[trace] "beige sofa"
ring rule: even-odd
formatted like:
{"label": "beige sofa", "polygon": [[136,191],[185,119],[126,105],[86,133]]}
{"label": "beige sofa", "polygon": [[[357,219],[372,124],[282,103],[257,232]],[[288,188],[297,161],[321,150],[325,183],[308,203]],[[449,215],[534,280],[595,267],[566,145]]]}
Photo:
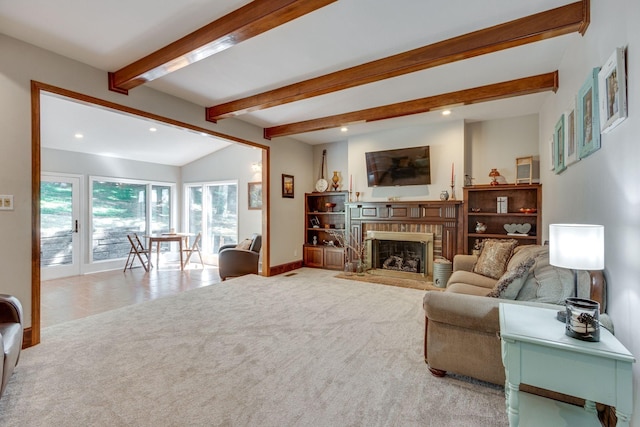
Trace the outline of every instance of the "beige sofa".
{"label": "beige sofa", "polygon": [[[566,297],[573,295],[573,271],[550,266],[547,246],[518,246],[506,265],[506,272],[498,279],[472,272],[479,257],[468,255],[456,255],[453,264],[453,273],[448,281],[445,291],[429,291],[424,295],[425,325],[424,356],[431,372],[436,376],[444,376],[447,371],[504,386],[505,376],[501,356],[498,307],[501,302],[542,306],[559,310],[565,309],[562,303]],[[605,282],[601,272],[583,272],[578,273],[579,283],[578,296],[589,298],[600,302],[602,314],[606,307]],[[519,277],[511,281],[506,288],[502,287],[500,297],[486,296],[495,291],[496,285],[504,284],[505,280],[513,277],[519,268]],[[601,314],[601,321],[611,328],[607,315]],[[558,328],[564,327],[559,321]]]}

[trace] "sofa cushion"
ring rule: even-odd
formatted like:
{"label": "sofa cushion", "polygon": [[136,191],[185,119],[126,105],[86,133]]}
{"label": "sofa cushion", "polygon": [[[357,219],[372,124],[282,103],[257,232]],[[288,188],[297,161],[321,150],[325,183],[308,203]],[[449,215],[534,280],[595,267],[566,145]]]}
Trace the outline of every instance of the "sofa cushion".
{"label": "sofa cushion", "polygon": [[514,268],[508,270],[498,281],[491,292],[486,296],[497,298],[515,300],[517,296],[529,275],[530,270],[536,260],[532,258],[527,258]]}
{"label": "sofa cushion", "polygon": [[510,259],[507,265],[507,270],[511,270],[515,268],[520,264],[528,259],[534,258],[534,259],[540,256],[548,256],[549,246],[533,245],[523,245],[521,246],[517,246],[513,251],[512,257]]}
{"label": "sofa cushion", "polygon": [[468,271],[463,270],[459,270],[453,272],[447,283],[446,291],[450,291],[451,286],[456,283],[469,284],[478,287],[485,288],[486,292],[490,290],[495,286],[496,280],[492,278],[488,277]]}
{"label": "sofa cushion", "polygon": [[513,239],[488,239],[483,242],[482,250],[474,267],[472,272],[496,279],[499,279],[505,273],[508,262],[514,249],[518,244],[517,240]]}

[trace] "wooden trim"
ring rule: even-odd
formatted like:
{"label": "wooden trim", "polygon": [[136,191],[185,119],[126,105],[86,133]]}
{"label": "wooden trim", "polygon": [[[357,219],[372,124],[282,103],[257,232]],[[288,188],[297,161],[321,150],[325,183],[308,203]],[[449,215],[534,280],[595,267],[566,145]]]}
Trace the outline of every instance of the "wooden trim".
{"label": "wooden trim", "polygon": [[268,139],[307,132],[334,128],[363,121],[367,122],[423,113],[451,105],[465,105],[496,100],[542,92],[550,90],[556,92],[558,88],[558,71],[550,73],[499,83],[444,94],[347,113],[288,124],[276,126],[264,129],[264,138]]}
{"label": "wooden trim", "polygon": [[24,335],[25,342],[29,347],[40,343],[41,313],[40,264],[40,179],[41,171],[40,96],[43,91],[70,98],[84,103],[97,105],[179,127],[204,133],[245,145],[262,149],[263,171],[263,180],[267,185],[263,187],[263,271],[268,271],[268,265],[270,258],[270,251],[269,224],[264,222],[270,218],[269,190],[270,152],[271,147],[210,130],[176,120],[143,111],[51,85],[31,80],[32,143],[32,233],[31,270],[31,327],[26,329]]}
{"label": "wooden trim", "polygon": [[281,274],[285,273],[299,269],[303,267],[303,261],[301,260],[296,261],[271,267],[269,269],[267,276],[272,276]]}
{"label": "wooden trim", "polygon": [[33,329],[32,327],[28,327],[23,330],[23,340],[22,349],[24,349],[32,346],[36,344],[38,344],[33,342],[33,336],[32,331],[33,333]]}
{"label": "wooden trim", "polygon": [[125,94],[131,89],[180,69],[240,43],[332,3],[338,0],[254,0],[248,4],[216,20],[170,44],[110,74],[108,81],[110,90]]}
{"label": "wooden trim", "polygon": [[269,91],[207,108],[206,120],[213,121],[267,108],[273,107],[394,77],[530,43],[575,32],[585,32],[589,22],[589,0],[582,0],[577,2],[449,39],[402,53],[342,70]]}
{"label": "wooden trim", "polygon": [[32,131],[32,166],[31,189],[32,197],[31,201],[32,219],[31,276],[31,326],[29,330],[28,343],[30,346],[38,344],[40,340],[41,319],[40,314],[41,303],[40,284],[40,269],[41,255],[40,253],[41,243],[40,210],[41,162],[41,142],[40,127],[41,123],[40,110],[40,88],[37,82],[31,81],[31,113],[32,121],[31,125]]}

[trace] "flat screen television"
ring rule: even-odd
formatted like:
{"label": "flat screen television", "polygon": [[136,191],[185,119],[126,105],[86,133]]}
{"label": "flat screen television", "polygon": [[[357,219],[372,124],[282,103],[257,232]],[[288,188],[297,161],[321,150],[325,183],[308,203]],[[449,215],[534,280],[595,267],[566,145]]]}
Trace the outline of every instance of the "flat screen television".
{"label": "flat screen television", "polygon": [[364,153],[366,157],[367,179],[369,187],[421,185],[427,185],[431,183],[429,145],[420,147],[415,147]]}

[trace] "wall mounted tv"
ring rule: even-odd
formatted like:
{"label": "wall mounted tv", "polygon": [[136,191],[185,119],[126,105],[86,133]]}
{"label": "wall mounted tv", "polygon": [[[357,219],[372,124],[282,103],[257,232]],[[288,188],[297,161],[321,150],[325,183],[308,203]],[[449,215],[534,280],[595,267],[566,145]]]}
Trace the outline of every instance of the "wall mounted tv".
{"label": "wall mounted tv", "polygon": [[366,160],[368,187],[389,186],[427,185],[431,183],[429,145],[420,147],[414,147],[365,153]]}

